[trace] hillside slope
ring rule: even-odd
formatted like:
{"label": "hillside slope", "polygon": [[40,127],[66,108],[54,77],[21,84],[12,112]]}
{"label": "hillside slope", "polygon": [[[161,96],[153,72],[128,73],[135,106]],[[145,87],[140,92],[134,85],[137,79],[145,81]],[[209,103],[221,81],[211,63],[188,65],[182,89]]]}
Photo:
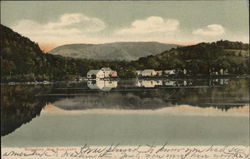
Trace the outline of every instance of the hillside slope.
{"label": "hillside slope", "polygon": [[133,63],[138,67],[143,67],[150,66],[155,69],[167,69],[165,68],[174,69],[187,69],[189,73],[194,75],[199,74],[205,74],[207,75],[213,73],[218,72],[222,69],[227,71],[229,75],[230,74],[248,74],[249,68],[248,69],[249,64],[248,59],[249,61],[249,44],[245,44],[241,42],[233,42],[225,40],[209,43],[201,43],[191,46],[181,47],[164,52],[158,55],[154,56],[143,57]]}
{"label": "hillside slope", "polygon": [[39,47],[38,44],[2,25],[0,25],[1,33],[0,35],[1,39],[0,59],[1,65],[1,82],[19,81],[23,81],[62,80],[75,79],[81,77],[86,77],[87,72],[92,69],[99,69],[103,67],[109,67],[117,71],[119,76],[123,78],[134,77],[136,70],[147,69],[152,69],[161,70],[172,69],[181,70],[186,69],[188,72],[187,76],[206,75],[210,75],[223,69],[230,75],[236,75],[249,74],[249,44],[244,44],[240,42],[220,41],[209,43],[201,43],[196,45],[183,47],[173,48],[160,54],[147,56],[148,57],[142,57],[135,61],[98,61],[90,59],[78,59],[43,53]]}
{"label": "hillside slope", "polygon": [[54,55],[59,55],[67,57],[78,58],[86,59],[103,60],[113,61],[120,60],[124,60],[129,61],[136,60],[141,57],[152,55],[155,55],[167,50],[177,47],[177,45],[171,44],[166,44],[155,42],[114,42],[116,43],[96,44],[72,44],[60,46],[48,52]]}
{"label": "hillside slope", "polygon": [[60,56],[55,56],[50,54],[46,54],[42,52],[38,45],[38,44],[23,36],[9,28],[3,25],[0,25],[1,35],[0,33],[1,43],[0,55],[1,67],[1,82],[12,81],[29,81],[52,80],[65,80],[77,76],[81,76],[83,71],[85,73],[89,68],[85,66],[90,66],[89,61],[77,60],[78,59],[67,58]]}

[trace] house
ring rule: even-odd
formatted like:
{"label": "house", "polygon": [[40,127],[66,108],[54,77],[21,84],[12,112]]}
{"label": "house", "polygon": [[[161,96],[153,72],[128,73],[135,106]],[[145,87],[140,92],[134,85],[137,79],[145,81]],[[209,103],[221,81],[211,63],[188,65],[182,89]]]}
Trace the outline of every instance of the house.
{"label": "house", "polygon": [[96,89],[104,91],[109,91],[113,88],[116,88],[118,85],[118,81],[102,80],[91,80],[87,82],[87,86],[91,89]]}
{"label": "house", "polygon": [[117,72],[107,67],[104,67],[99,70],[90,70],[87,74],[87,78],[93,78],[91,79],[101,78],[99,79],[103,78],[116,77],[118,77],[118,76]]}
{"label": "house", "polygon": [[155,71],[157,76],[162,76],[163,75],[163,71]]}
{"label": "house", "polygon": [[153,77],[151,76],[156,76],[156,71],[153,69],[146,69],[141,72],[141,76],[146,77],[151,77],[149,76]]}
{"label": "house", "polygon": [[106,67],[104,67],[100,69],[104,72],[104,74],[105,78],[112,77],[118,77],[117,71],[110,69],[112,68]]}
{"label": "house", "polygon": [[104,72],[104,76],[107,77],[109,77],[111,72],[113,72],[111,71],[113,70],[108,67],[102,67],[104,68],[100,68],[102,69],[100,70]]}
{"label": "house", "polygon": [[164,74],[168,76],[169,75],[175,75],[175,70],[166,70],[165,69]]}
{"label": "house", "polygon": [[117,71],[113,71],[113,69],[110,73],[110,77],[118,77]]}
{"label": "house", "polygon": [[89,72],[88,70],[87,77],[87,78],[91,78],[94,79],[99,78],[100,79],[105,77],[105,75],[103,71],[101,70],[90,70]]}

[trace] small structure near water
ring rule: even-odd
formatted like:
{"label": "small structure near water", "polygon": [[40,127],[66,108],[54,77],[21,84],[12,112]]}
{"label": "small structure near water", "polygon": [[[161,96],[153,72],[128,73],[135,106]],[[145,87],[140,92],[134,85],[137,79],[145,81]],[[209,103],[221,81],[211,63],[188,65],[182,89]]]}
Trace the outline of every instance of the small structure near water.
{"label": "small structure near water", "polygon": [[114,78],[118,77],[117,71],[115,71],[111,69],[108,67],[104,67],[99,70],[92,70],[88,71],[87,76],[87,78],[92,79],[96,79],[100,78],[98,79],[107,78]]}
{"label": "small structure near water", "polygon": [[172,76],[176,74],[176,71],[174,70],[164,70],[164,75],[167,76]]}
{"label": "small structure near water", "polygon": [[139,77],[148,77],[163,76],[171,76],[176,75],[176,71],[174,70],[158,70],[150,69],[146,69],[144,70],[138,70],[135,72],[138,78]]}
{"label": "small structure near water", "polygon": [[157,72],[153,69],[147,69],[140,71],[141,70],[136,71],[136,74],[137,76],[148,77],[156,76],[157,74]]}

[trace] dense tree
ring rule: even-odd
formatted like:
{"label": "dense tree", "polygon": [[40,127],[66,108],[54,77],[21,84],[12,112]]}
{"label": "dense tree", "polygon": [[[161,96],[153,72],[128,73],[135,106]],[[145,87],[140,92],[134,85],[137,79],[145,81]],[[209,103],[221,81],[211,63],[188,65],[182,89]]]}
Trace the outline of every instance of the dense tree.
{"label": "dense tree", "polygon": [[202,43],[195,45],[175,48],[154,56],[143,57],[135,61],[130,62],[126,61],[98,61],[87,59],[76,59],[49,54],[42,52],[38,45],[38,44],[2,25],[1,26],[1,50],[0,54],[1,66],[1,81],[18,81],[63,80],[77,78],[81,76],[85,76],[89,69],[99,69],[102,67],[110,67],[118,72],[119,77],[135,77],[135,70],[150,69],[162,70],[171,69],[181,70],[186,69],[190,75],[209,75],[214,72],[218,72],[222,69],[227,70],[229,74],[249,74],[248,61],[249,54],[248,50],[249,46],[240,42],[223,41],[223,40],[211,43]]}

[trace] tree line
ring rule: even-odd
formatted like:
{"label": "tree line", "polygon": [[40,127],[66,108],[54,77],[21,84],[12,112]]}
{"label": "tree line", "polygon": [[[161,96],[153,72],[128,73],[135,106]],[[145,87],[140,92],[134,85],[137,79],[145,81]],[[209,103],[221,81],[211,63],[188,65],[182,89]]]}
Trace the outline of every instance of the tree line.
{"label": "tree line", "polygon": [[12,81],[19,81],[66,80],[82,77],[91,69],[99,69],[102,67],[109,67],[117,71],[120,77],[135,77],[135,70],[150,69],[163,70],[170,69],[181,70],[185,69],[188,71],[188,75],[209,75],[214,72],[218,72],[221,70],[227,70],[228,74],[240,75],[243,74],[249,74],[248,63],[249,51],[248,53],[249,45],[241,42],[219,41],[211,43],[201,43],[196,45],[183,47],[174,48],[168,51],[166,51],[158,55],[143,57],[135,61],[99,61],[88,59],[76,59],[54,55],[42,52],[37,43],[33,42],[29,39],[13,31],[9,28],[1,25],[1,50],[0,54],[1,66],[1,82]]}

